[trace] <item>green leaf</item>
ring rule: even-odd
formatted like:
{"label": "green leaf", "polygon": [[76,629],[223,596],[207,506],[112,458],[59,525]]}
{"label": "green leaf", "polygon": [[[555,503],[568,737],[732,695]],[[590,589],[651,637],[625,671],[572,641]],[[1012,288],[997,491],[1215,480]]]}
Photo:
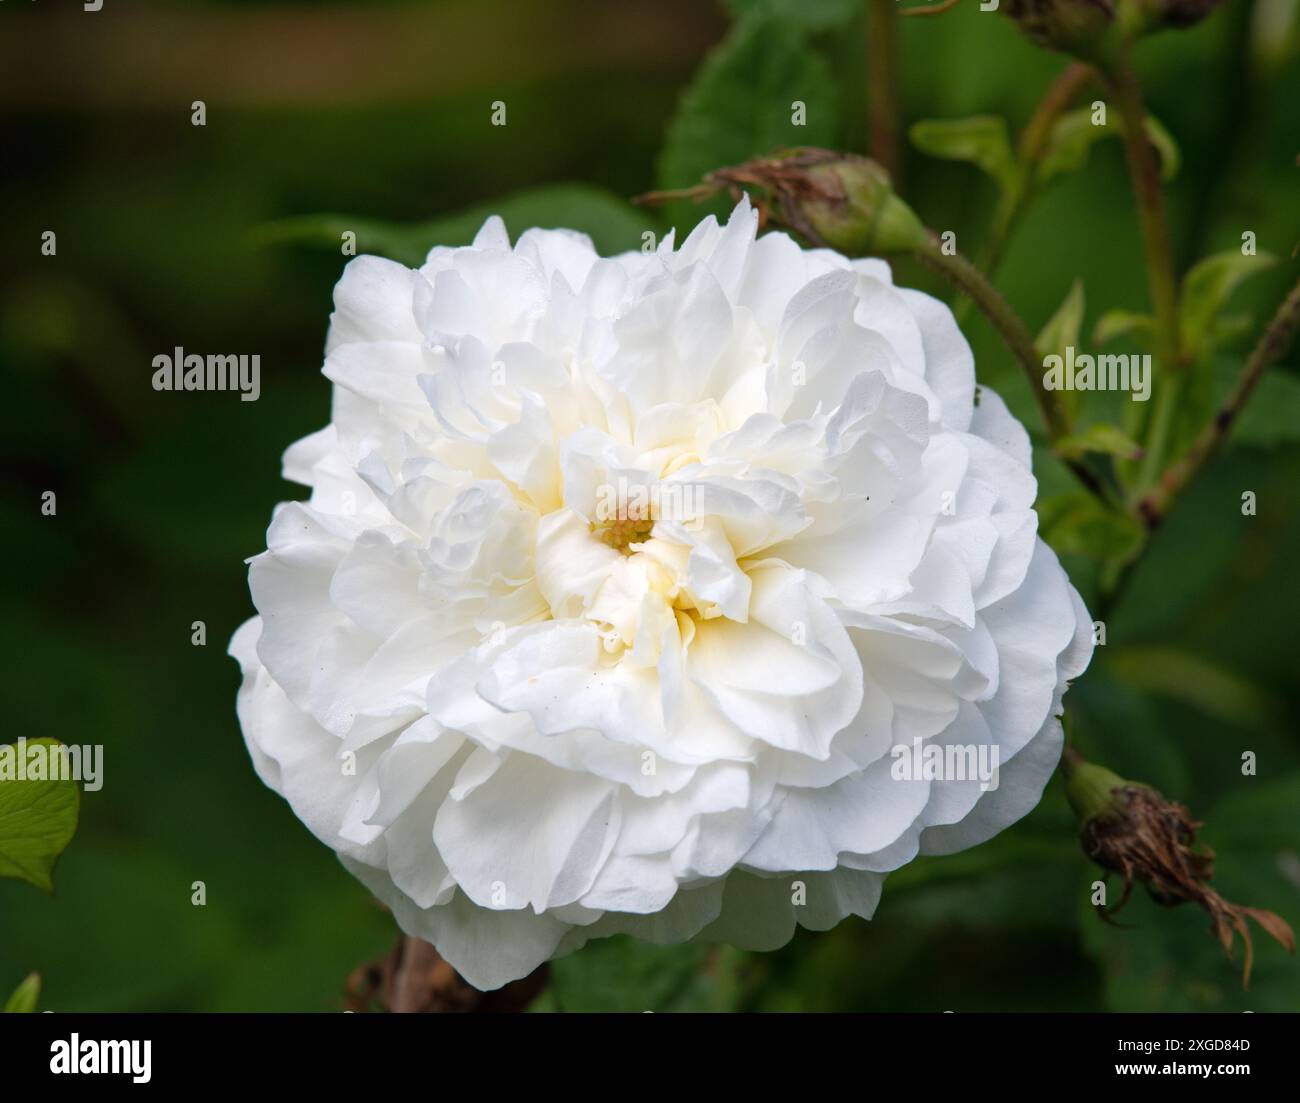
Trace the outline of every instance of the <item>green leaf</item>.
{"label": "green leaf", "polygon": [[[1075,280],[1061,304],[1039,333],[1035,341],[1035,348],[1040,357],[1052,355],[1065,356],[1067,347],[1078,347],[1085,306],[1084,290],[1081,280]],[[1072,424],[1081,401],[1081,392],[1070,390],[1061,392],[1061,398]]]}
{"label": "green leaf", "polygon": [[1136,520],[1106,507],[1085,491],[1073,491],[1040,500],[1036,508],[1040,518],[1040,532],[1044,540],[1060,554],[1078,554],[1099,560],[1123,560],[1141,546],[1144,535]]}
{"label": "green leaf", "polygon": [[1214,348],[1233,342],[1253,332],[1255,325],[1255,316],[1249,313],[1242,312],[1230,314],[1220,314],[1211,325],[1209,335],[1208,346]]}
{"label": "green leaf", "polygon": [[1293,772],[1274,781],[1241,781],[1235,791],[1219,800],[1210,823],[1210,832],[1218,841],[1230,843],[1236,849],[1249,850],[1266,859],[1271,856],[1266,852],[1290,851],[1300,855],[1300,818],[1294,814],[1300,806],[1300,774]]}
{"label": "green leaf", "polygon": [[1108,656],[1110,668],[1118,679],[1137,689],[1187,703],[1227,724],[1257,727],[1266,731],[1284,721],[1284,714],[1279,705],[1266,692],[1238,674],[1204,658],[1174,647],[1130,645],[1116,648]]}
{"label": "green leaf", "polygon": [[858,0],[727,0],[727,6],[737,20],[768,17],[801,25],[815,31],[829,30],[847,25],[854,18],[860,5]]}
{"label": "green leaf", "polygon": [[1035,349],[1039,355],[1045,357],[1052,354],[1063,355],[1067,347],[1078,347],[1085,306],[1085,299],[1082,281],[1075,279],[1061,304],[1039,333],[1035,341]]}
{"label": "green leaf", "polygon": [[[707,57],[684,95],[669,126],[659,164],[659,185],[665,189],[695,184],[712,169],[745,161],[786,145],[832,145],[836,132],[836,87],[826,63],[809,46],[804,29],[776,19],[755,17],[739,23]],[[674,209],[679,221],[698,219],[698,208],[681,204]],[[806,106],[805,125],[794,125],[792,104],[798,100]]]}
{"label": "green leaf", "polygon": [[1162,180],[1169,181],[1175,178],[1181,166],[1181,155],[1176,142],[1170,133],[1154,116],[1148,115],[1145,120],[1145,126],[1147,137],[1156,148],[1159,158]]}
{"label": "green leaf", "polygon": [[1094,328],[1092,339],[1094,344],[1104,344],[1121,337],[1130,336],[1143,345],[1149,345],[1154,335],[1154,320],[1150,315],[1122,310],[1111,310],[1104,313],[1098,320]]}
{"label": "green leaf", "polygon": [[1229,439],[1234,442],[1269,447],[1300,441],[1300,381],[1293,376],[1282,374],[1275,369],[1262,379],[1248,401]]}
{"label": "green leaf", "polygon": [[303,245],[340,253],[345,234],[351,233],[356,235],[356,253],[383,256],[410,265],[420,264],[428,250],[420,251],[419,241],[426,239],[426,229],[434,223],[405,224],[388,223],[345,214],[327,214],[323,213],[291,217],[262,224],[253,230],[252,239],[258,245]]}
{"label": "green leaf", "polygon": [[[1138,779],[1167,793],[1186,792],[1192,780],[1187,760],[1186,733],[1168,719],[1173,703],[1138,690],[1116,676],[1109,657],[1123,648],[1112,639],[1098,647],[1086,676],[1071,687],[1068,714],[1071,740],[1088,760],[1104,764],[1122,777]],[[1106,628],[1118,637],[1126,634],[1122,618]]]}
{"label": "green leaf", "polygon": [[736,1009],[742,994],[740,971],[746,955],[729,947],[698,944],[658,946],[625,935],[595,940],[579,951],[553,963],[548,1008],[561,1011],[727,1011]]}
{"label": "green leaf", "polygon": [[[1092,145],[1101,138],[1119,135],[1118,126],[1110,121],[1109,111],[1106,124],[1093,124],[1091,107],[1084,107],[1064,114],[1058,118],[1052,128],[1037,166],[1035,177],[1036,184],[1044,184],[1057,175],[1078,171],[1086,162]],[[1174,139],[1159,121],[1152,116],[1147,116],[1145,123],[1146,135],[1158,151],[1162,177],[1167,181],[1176,175],[1181,163],[1179,151]]]}
{"label": "green leaf", "polygon": [[999,116],[982,115],[950,120],[923,120],[916,123],[909,130],[910,141],[921,151],[936,157],[973,163],[995,180],[1004,192],[1018,185],[1020,172],[1013,153],[1005,120]]}
{"label": "green leaf", "polygon": [[[1300,440],[1300,379],[1274,367],[1263,376],[1229,433],[1228,442],[1232,446],[1242,444],[1263,447],[1276,447]],[[1239,358],[1224,357],[1214,359],[1215,391],[1214,406],[1222,400],[1240,373],[1242,365]]]}
{"label": "green leaf", "polygon": [[[19,744],[0,747],[0,877],[20,878],[47,892],[53,892],[51,876],[56,861],[75,833],[79,809],[80,793],[75,780],[17,779]],[[55,739],[42,738],[26,741],[26,752],[37,746],[54,747],[61,746]]]}
{"label": "green leaf", "polygon": [[[1248,446],[1269,449],[1300,441],[1300,378],[1287,372],[1280,366],[1275,366],[1264,374],[1228,430],[1227,443],[1229,447]],[[1211,343],[1184,392],[1174,445],[1180,449],[1188,446],[1216,414],[1237,382],[1243,369],[1245,354],[1217,351]]]}
{"label": "green leaf", "polygon": [[1057,442],[1057,449],[1061,454],[1071,457],[1078,457],[1088,453],[1107,454],[1130,460],[1141,457],[1143,449],[1114,424],[1098,422],[1088,426],[1085,430],[1063,438]]}
{"label": "green leaf", "polygon": [[1264,253],[1254,256],[1243,256],[1237,248],[1205,258],[1192,267],[1183,280],[1180,298],[1180,335],[1185,349],[1198,356],[1205,352],[1214,321],[1237,286],[1247,278],[1272,266],[1277,261],[1272,255]]}
{"label": "green leaf", "polygon": [[1076,171],[1086,163],[1091,144],[1107,134],[1108,127],[1095,125],[1091,121],[1091,108],[1082,108],[1062,114],[1053,125],[1037,166],[1035,179],[1038,184],[1045,183],[1055,176]]}
{"label": "green leaf", "polygon": [[3,1013],[33,1013],[36,1009],[41,987],[40,973],[32,972],[20,984],[10,997],[3,1007]]}
{"label": "green leaf", "polygon": [[660,233],[658,218],[601,189],[576,183],[533,189],[430,220],[401,224],[336,214],[317,214],[284,219],[260,226],[254,235],[259,244],[303,244],[339,252],[344,231],[355,232],[357,252],[379,254],[412,266],[421,264],[434,245],[457,246],[469,244],[488,216],[500,214],[513,238],[531,227],[574,229],[588,234],[599,252],[605,255],[641,247],[643,232]]}

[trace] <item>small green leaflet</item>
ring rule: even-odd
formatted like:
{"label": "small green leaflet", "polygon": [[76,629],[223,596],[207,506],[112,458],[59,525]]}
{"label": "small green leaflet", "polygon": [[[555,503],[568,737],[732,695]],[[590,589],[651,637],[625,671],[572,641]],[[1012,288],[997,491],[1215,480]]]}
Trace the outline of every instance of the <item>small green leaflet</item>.
{"label": "small green leaflet", "polygon": [[[61,780],[4,778],[13,771],[5,770],[0,776],[0,877],[19,878],[47,892],[53,892],[52,874],[55,863],[74,835],[78,821],[80,793],[77,783],[69,777]],[[43,738],[26,741],[27,754],[38,748],[61,746],[56,739]],[[0,756],[6,752],[11,763],[17,752],[17,747],[0,748]]]}
{"label": "small green leaflet", "polygon": [[38,1001],[41,988],[41,979],[39,973],[33,972],[22,981],[9,998],[2,1009],[4,1013],[32,1013],[36,1011]]}

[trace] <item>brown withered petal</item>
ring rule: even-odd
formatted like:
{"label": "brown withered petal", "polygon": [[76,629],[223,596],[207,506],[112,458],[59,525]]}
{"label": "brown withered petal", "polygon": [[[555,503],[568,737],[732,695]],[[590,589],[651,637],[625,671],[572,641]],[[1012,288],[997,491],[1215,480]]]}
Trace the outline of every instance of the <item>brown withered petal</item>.
{"label": "brown withered petal", "polygon": [[1203,844],[1196,844],[1196,833],[1204,824],[1193,820],[1187,808],[1142,785],[1125,785],[1112,790],[1109,810],[1086,820],[1081,831],[1081,843],[1086,854],[1104,868],[1122,875],[1125,891],[1117,904],[1101,913],[1108,920],[1127,903],[1135,881],[1144,884],[1154,901],[1169,908],[1192,900],[1210,914],[1213,930],[1230,959],[1233,954],[1234,931],[1244,943],[1243,986],[1248,987],[1253,961],[1253,945],[1246,919],[1251,919],[1291,952],[1295,951],[1294,933],[1281,917],[1269,911],[1231,903],[1209,886],[1214,866],[1214,852]]}

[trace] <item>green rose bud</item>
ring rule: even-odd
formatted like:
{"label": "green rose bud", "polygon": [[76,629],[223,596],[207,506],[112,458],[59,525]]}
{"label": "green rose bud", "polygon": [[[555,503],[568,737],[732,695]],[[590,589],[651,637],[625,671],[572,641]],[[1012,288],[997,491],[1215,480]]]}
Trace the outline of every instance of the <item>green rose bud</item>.
{"label": "green rose bud", "polygon": [[796,221],[805,220],[818,239],[845,255],[886,254],[908,252],[920,246],[928,239],[924,227],[911,208],[894,193],[888,173],[875,161],[852,155],[830,155],[820,163],[810,164],[805,171],[810,187],[798,196]]}
{"label": "green rose bud", "polygon": [[703,199],[728,191],[737,201],[743,192],[752,198],[763,222],[793,230],[813,245],[829,247],[850,256],[908,253],[926,249],[931,237],[918,217],[894,192],[889,175],[878,163],[862,156],[809,147],[780,150],[768,156],[709,172],[701,184],[686,189],[647,193],[635,201],[649,206],[674,199]]}
{"label": "green rose bud", "polygon": [[698,196],[724,190],[750,192],[766,222],[795,231],[814,245],[826,246],[851,256],[903,253],[923,247],[929,238],[919,218],[894,192],[887,172],[878,163],[861,156],[802,146],[709,173],[702,187],[675,194]]}

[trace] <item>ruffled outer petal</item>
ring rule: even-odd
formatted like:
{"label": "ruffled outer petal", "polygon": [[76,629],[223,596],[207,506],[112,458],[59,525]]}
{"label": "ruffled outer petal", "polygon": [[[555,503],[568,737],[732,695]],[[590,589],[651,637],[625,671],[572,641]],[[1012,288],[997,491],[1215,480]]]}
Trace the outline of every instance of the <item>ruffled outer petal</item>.
{"label": "ruffled outer petal", "polygon": [[279,506],[249,576],[257,615],[230,642],[243,674],[236,710],[256,772],[411,934],[427,939],[476,987],[496,988],[593,939],[623,933],[663,944],[701,938],[758,950],[875,910],[886,875],[921,854],[946,854],[982,843],[1033,808],[1060,756],[1062,695],[1092,656],[1090,615],[1037,531],[1029,438],[995,393],[976,385],[972,353],[946,306],[894,283],[887,264],[801,248],[782,234],[757,235],[757,214],[744,200],[725,225],[706,218],[681,245],[602,259],[581,233],[530,229],[512,246],[502,221],[490,218],[469,248],[434,247],[419,270],[367,256],[349,263],[337,287],[323,371],[335,389],[330,425],[287,449],[283,474],[311,488],[310,501]]}

